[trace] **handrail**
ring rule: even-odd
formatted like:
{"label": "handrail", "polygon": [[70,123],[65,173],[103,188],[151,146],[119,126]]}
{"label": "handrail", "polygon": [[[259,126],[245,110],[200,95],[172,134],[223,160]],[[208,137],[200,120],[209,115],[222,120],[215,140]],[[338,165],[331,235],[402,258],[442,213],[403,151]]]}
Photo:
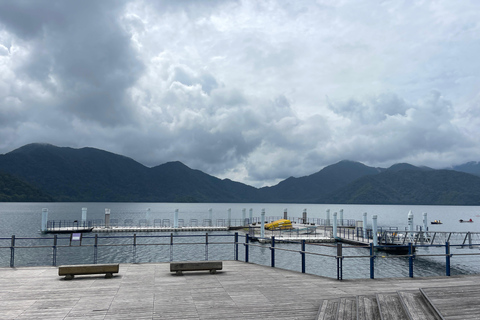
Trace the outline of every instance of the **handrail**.
{"label": "handrail", "polygon": [[[205,259],[208,260],[208,246],[213,245],[233,245],[235,260],[239,260],[238,246],[244,244],[246,254],[245,261],[248,262],[248,247],[257,247],[270,249],[271,265],[275,267],[275,251],[298,253],[302,254],[302,273],[305,269],[305,255],[337,259],[337,279],[343,279],[343,269],[342,260],[347,259],[370,259],[370,278],[374,279],[375,258],[390,259],[409,258],[409,275],[413,277],[413,259],[424,257],[445,257],[446,276],[450,276],[450,258],[457,256],[480,256],[480,252],[460,253],[451,253],[450,248],[457,247],[462,248],[466,247],[479,248],[480,244],[472,244],[452,245],[447,242],[443,245],[437,244],[422,244],[417,245],[409,244],[410,252],[406,254],[389,255],[376,253],[374,249],[391,248],[396,246],[390,245],[380,245],[376,247],[363,245],[362,246],[346,245],[339,243],[334,244],[308,243],[311,248],[318,248],[323,247],[329,250],[337,250],[336,254],[332,254],[310,251],[305,249],[305,240],[288,242],[287,245],[301,245],[302,247],[298,249],[283,246],[279,243],[275,243],[274,236],[270,245],[252,243],[248,241],[248,235],[239,235],[237,231],[235,234],[213,234],[183,235],[153,235],[103,236],[84,236],[80,243],[72,245],[70,237],[60,236],[35,238],[31,237],[22,237],[0,238],[0,241],[10,241],[10,245],[2,245],[0,249],[10,249],[11,253],[10,262],[11,267],[15,266],[15,249],[38,249],[53,248],[52,259],[52,266],[56,265],[58,248],[80,247],[89,248],[94,248],[94,264],[97,260],[97,252],[99,248],[112,247],[133,247],[134,260],[137,247],[170,246],[170,260],[173,256],[172,251],[174,246],[180,245],[184,246],[205,245]],[[416,248],[428,247],[445,248],[445,253],[428,253],[420,254],[412,250]],[[346,254],[350,249],[370,248],[370,254],[362,255],[352,255]],[[53,243],[41,245],[21,243],[24,241],[37,242],[53,241]],[[192,239],[199,238],[198,242],[186,241],[188,242],[176,241],[174,239]],[[111,240],[115,241],[122,239],[128,240],[122,243],[108,243],[102,242]],[[226,238],[232,238],[225,241],[211,241],[215,237]],[[140,239],[151,239],[155,242],[144,242]],[[239,237],[245,237],[245,242],[240,242]],[[160,238],[164,241],[154,241]],[[65,243],[70,240],[69,244]]]}

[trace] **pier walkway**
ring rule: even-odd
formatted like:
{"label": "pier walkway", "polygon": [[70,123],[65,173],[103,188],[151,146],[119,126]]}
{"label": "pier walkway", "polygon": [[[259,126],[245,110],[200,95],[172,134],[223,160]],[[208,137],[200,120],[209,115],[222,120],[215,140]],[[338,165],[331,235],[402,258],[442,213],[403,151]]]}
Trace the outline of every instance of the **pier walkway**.
{"label": "pier walkway", "polygon": [[223,270],[215,274],[204,272],[191,272],[179,277],[169,271],[169,263],[135,264],[121,264],[119,274],[107,280],[102,276],[78,276],[73,280],[67,281],[58,276],[58,269],[54,267],[36,267],[0,268],[0,319],[113,319],[313,319],[330,319],[322,309],[328,301],[340,304],[353,301],[351,297],[369,297],[383,293],[385,298],[397,292],[424,289],[431,297],[437,309],[444,315],[444,319],[478,319],[480,312],[478,283],[480,283],[480,275],[443,277],[348,280],[339,281],[302,273],[236,261],[224,261]]}

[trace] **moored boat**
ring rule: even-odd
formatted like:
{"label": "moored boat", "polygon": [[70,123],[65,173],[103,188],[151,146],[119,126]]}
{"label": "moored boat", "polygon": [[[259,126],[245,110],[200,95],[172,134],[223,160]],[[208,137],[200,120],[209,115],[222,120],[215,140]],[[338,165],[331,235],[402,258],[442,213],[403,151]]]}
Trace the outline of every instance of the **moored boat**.
{"label": "moored boat", "polygon": [[460,219],[459,222],[462,223],[473,223],[473,220],[472,219],[466,220]]}

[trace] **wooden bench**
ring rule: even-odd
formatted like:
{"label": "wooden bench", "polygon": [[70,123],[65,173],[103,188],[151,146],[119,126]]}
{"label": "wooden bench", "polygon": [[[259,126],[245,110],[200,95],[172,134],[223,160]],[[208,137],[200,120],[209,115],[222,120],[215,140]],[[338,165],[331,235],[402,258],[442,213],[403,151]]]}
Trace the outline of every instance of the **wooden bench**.
{"label": "wooden bench", "polygon": [[88,264],[86,265],[66,265],[58,267],[58,276],[65,276],[65,280],[69,280],[73,279],[75,275],[103,274],[105,274],[105,278],[111,278],[113,275],[113,273],[119,273],[119,264]]}
{"label": "wooden bench", "polygon": [[181,262],[170,262],[170,272],[176,272],[177,275],[182,275],[182,271],[194,271],[209,270],[213,275],[218,270],[222,270],[222,261],[185,261]]}

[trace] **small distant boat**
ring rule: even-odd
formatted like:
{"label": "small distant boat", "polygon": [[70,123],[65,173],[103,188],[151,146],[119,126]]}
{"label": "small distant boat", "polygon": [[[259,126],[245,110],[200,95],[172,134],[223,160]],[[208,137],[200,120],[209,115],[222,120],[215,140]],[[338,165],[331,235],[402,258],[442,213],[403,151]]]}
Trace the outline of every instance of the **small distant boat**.
{"label": "small distant boat", "polygon": [[462,223],[473,223],[473,220],[472,219],[466,220],[460,219],[459,222]]}
{"label": "small distant boat", "polygon": [[444,224],[439,220],[433,220],[435,221],[431,221],[431,224]]}

